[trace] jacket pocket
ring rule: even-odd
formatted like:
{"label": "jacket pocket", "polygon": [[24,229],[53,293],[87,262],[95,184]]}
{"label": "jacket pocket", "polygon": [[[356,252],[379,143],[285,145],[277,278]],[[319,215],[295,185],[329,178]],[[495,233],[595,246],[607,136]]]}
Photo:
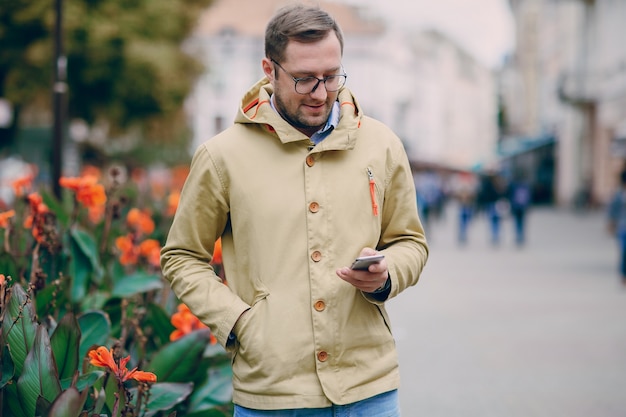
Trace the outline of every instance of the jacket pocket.
{"label": "jacket pocket", "polygon": [[366,168],[368,177],[369,189],[370,198],[372,209],[372,216],[378,216],[379,212],[379,207],[378,203],[379,199],[377,195],[377,189],[378,187],[376,183],[376,179],[372,170],[370,166]]}
{"label": "jacket pocket", "polygon": [[243,341],[252,339],[255,337],[250,334],[251,330],[250,322],[253,321],[255,314],[258,309],[258,304],[266,298],[268,294],[267,293],[263,293],[256,297],[252,305],[239,319],[235,325],[234,329],[233,329],[236,336],[233,354],[231,360],[231,365],[233,365],[242,348],[241,344],[243,339]]}

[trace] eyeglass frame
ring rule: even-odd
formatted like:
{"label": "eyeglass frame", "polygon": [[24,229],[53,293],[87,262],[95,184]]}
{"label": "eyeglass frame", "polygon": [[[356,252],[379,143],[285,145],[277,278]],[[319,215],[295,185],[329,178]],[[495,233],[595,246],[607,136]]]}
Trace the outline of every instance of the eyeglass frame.
{"label": "eyeglass frame", "polygon": [[[320,83],[323,83],[325,88],[327,92],[335,92],[340,90],[344,86],[347,79],[347,73],[338,74],[326,76],[322,78],[318,78],[314,76],[300,77],[295,77],[289,72],[282,67],[277,61],[272,58],[269,59],[275,64],[289,76],[291,77],[294,82],[294,89],[298,94],[305,95],[310,94],[315,92],[319,86]],[[297,83],[303,81],[313,79],[317,80],[317,82],[310,91],[306,93],[302,93],[297,90]],[[327,80],[334,77],[343,77],[344,79],[343,83],[340,87],[335,90],[329,90],[326,85]]]}

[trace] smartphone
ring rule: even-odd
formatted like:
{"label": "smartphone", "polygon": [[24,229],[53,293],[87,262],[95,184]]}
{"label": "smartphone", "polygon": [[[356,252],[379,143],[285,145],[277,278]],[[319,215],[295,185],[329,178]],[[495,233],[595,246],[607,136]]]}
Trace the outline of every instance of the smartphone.
{"label": "smartphone", "polygon": [[378,254],[379,255],[365,256],[356,258],[352,265],[351,264],[351,269],[360,270],[367,270],[370,265],[374,263],[377,263],[384,259],[384,255]]}

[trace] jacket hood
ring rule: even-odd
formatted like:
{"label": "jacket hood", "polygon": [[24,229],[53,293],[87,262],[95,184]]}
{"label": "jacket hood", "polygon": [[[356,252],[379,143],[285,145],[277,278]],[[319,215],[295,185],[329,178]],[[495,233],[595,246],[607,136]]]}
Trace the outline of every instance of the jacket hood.
{"label": "jacket hood", "polygon": [[[271,133],[275,134],[283,143],[309,139],[307,136],[297,130],[287,122],[271,107],[270,98],[273,92],[273,87],[265,76],[249,89],[242,99],[235,120],[235,124],[254,124],[261,125]],[[350,148],[354,147],[355,133],[360,126],[363,115],[361,107],[348,88],[344,87],[339,91],[338,98],[340,105],[340,119],[331,136],[341,136],[347,142],[337,148],[337,143],[332,148],[324,146],[325,150]]]}

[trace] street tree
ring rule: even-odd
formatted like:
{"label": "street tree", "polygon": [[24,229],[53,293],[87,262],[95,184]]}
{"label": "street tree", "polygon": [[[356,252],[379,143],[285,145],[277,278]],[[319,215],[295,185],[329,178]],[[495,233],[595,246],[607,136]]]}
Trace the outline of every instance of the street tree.
{"label": "street tree", "polygon": [[[63,43],[67,64],[67,120],[80,119],[89,127],[98,126],[100,134],[104,131],[108,140],[132,134],[148,140],[163,140],[182,126],[182,104],[201,68],[199,62],[184,52],[181,46],[192,30],[201,12],[210,4],[212,0],[70,0],[63,4]],[[51,99],[55,60],[54,53],[55,14],[54,2],[43,0],[11,0],[0,3],[0,98],[6,99],[14,109],[13,129],[5,129],[0,146],[9,144],[24,113],[36,114],[38,120],[52,118]]]}

